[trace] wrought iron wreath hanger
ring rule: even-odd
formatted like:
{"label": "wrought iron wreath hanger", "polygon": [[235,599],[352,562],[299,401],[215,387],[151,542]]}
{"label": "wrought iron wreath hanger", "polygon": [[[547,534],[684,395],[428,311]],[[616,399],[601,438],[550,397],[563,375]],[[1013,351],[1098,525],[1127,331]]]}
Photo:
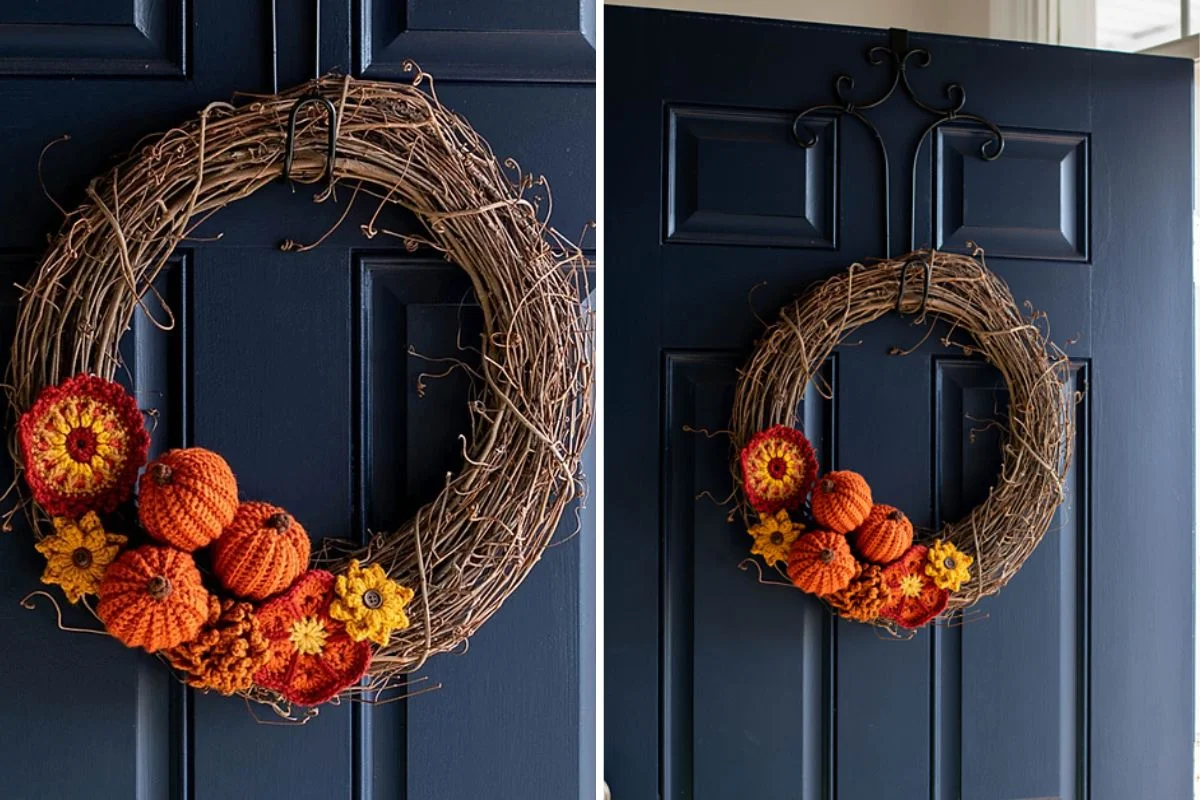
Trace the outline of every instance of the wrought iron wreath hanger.
{"label": "wrought iron wreath hanger", "polygon": [[[857,120],[869,130],[879,147],[884,184],[883,220],[886,256],[894,256],[891,225],[891,169],[886,143],[878,128],[865,112],[883,105],[900,89],[918,109],[934,117],[919,138],[911,159],[911,187],[909,217],[909,250],[916,249],[917,174],[919,159],[925,143],[940,126],[955,121],[973,123],[987,130],[990,135],[980,147],[980,157],[987,162],[1001,157],[1005,144],[1003,133],[993,122],[982,116],[964,111],[967,99],[965,90],[959,82],[950,83],[944,88],[949,105],[940,106],[923,101],[910,82],[909,67],[926,68],[933,62],[930,52],[923,48],[910,48],[908,30],[890,29],[889,44],[872,46],[867,53],[867,60],[872,66],[891,65],[891,81],[885,92],[874,99],[866,102],[856,101],[853,95],[855,80],[851,75],[843,73],[836,75],[833,88],[838,102],[815,105],[799,112],[792,122],[792,133],[796,142],[805,149],[816,146],[819,136],[805,124],[806,118],[814,114],[829,113],[836,117],[847,116]],[[928,297],[931,265],[922,260],[925,274],[924,296]],[[903,269],[897,307],[899,312],[899,297],[903,297],[905,275],[908,271]],[[931,213],[931,243],[934,233]]]}
{"label": "wrought iron wreath hanger", "polygon": [[[320,61],[321,31],[321,0],[314,0],[314,32],[313,41],[314,89],[297,99],[289,113],[284,165],[282,178],[290,184],[292,167],[294,159],[295,140],[298,115],[302,108],[310,104],[315,104],[326,110],[328,124],[326,169],[322,180],[331,188],[333,184],[338,124],[337,110],[332,102],[316,90],[315,83],[321,78]],[[277,0],[270,0],[272,93],[279,95],[278,61],[278,25]]]}

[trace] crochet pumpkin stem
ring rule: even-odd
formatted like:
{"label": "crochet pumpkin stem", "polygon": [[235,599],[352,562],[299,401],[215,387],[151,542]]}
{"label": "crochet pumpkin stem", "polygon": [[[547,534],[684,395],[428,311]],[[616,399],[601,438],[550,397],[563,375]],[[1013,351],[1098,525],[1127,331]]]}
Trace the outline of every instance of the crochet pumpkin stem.
{"label": "crochet pumpkin stem", "polygon": [[266,521],[266,526],[278,532],[283,532],[287,530],[291,527],[292,519],[290,515],[283,512],[271,515]]}
{"label": "crochet pumpkin stem", "polygon": [[157,601],[162,601],[171,594],[172,588],[170,580],[164,576],[159,575],[150,579],[147,584],[147,591],[151,598]]}
{"label": "crochet pumpkin stem", "polygon": [[167,486],[172,482],[173,474],[172,468],[166,464],[160,462],[154,464],[150,469],[152,479],[160,486]]}

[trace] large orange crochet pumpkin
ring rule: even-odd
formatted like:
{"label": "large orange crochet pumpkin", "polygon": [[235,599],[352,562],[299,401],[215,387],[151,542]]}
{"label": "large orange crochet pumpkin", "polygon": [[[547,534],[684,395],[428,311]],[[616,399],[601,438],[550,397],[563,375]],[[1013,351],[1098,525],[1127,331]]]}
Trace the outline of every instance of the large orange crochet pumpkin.
{"label": "large orange crochet pumpkin", "polygon": [[867,518],[860,526],[855,541],[859,554],[866,560],[880,564],[888,564],[900,558],[912,544],[913,536],[913,527],[907,517],[897,508],[882,503],[873,506]]}
{"label": "large orange crochet pumpkin", "polygon": [[239,505],[233,520],[215,543],[213,550],[213,568],[221,582],[231,591],[240,597],[261,600],[287,589],[307,567],[310,553],[310,541],[304,528],[283,509],[262,502],[249,502]]}
{"label": "large orange crochet pumpkin", "polygon": [[168,547],[147,545],[126,552],[107,568],[99,588],[97,614],[111,635],[128,647],[141,647],[151,652],[177,646],[196,637],[208,618],[210,595],[202,584],[200,574],[190,554]]}
{"label": "large orange crochet pumpkin", "polygon": [[154,538],[189,552],[205,546],[218,537],[233,518],[238,505],[236,481],[230,467],[220,455],[202,448],[169,450],[149,465],[139,483],[139,518],[143,526]]}
{"label": "large orange crochet pumpkin", "polygon": [[827,531],[815,531],[803,535],[793,545],[788,560],[788,575],[794,585],[806,592],[818,595],[826,595],[843,590],[858,573],[858,566],[843,535]]}
{"label": "large orange crochet pumpkin", "polygon": [[811,500],[813,517],[820,526],[837,533],[846,534],[860,526],[867,517],[873,505],[870,489],[865,479],[859,474],[849,471],[832,471],[821,477],[814,489]]}

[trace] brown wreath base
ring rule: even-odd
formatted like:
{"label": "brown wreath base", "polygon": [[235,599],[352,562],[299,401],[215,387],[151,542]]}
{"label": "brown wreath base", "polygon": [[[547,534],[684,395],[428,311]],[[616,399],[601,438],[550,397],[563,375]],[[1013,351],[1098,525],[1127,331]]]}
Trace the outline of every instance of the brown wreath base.
{"label": "brown wreath base", "polygon": [[[476,396],[469,405],[474,427],[464,448],[465,466],[400,530],[375,536],[366,546],[328,547],[318,561],[336,570],[350,558],[383,565],[390,577],[414,589],[412,625],[375,653],[365,691],[375,693],[397,685],[431,655],[456,649],[498,610],[540,557],[569,505],[583,494],[580,460],[591,419],[591,324],[581,307],[586,261],[578,248],[551,229],[528,190],[546,185],[498,158],[468,123],[438,102],[432,79],[416,69],[412,85],[329,76],[274,96],[250,97],[244,104],[211,103],[196,119],[141,144],[127,160],[88,186],[86,203],[70,212],[24,292],[18,316],[7,389],[12,419],[30,407],[39,389],[82,371],[112,379],[120,365],[118,343],[139,307],[166,329],[174,323],[166,306],[151,308],[152,284],[178,243],[210,215],[282,177],[288,116],[298,98],[316,90],[338,109],[334,181],[316,199],[328,199],[338,184],[409,209],[425,224],[429,238],[400,237],[406,248],[432,247],[468,273],[484,318]],[[312,103],[299,115],[291,177],[299,183],[321,183],[326,168],[327,116]],[[45,527],[45,515],[28,500],[25,505],[36,533]],[[255,688],[246,696],[281,708],[273,694]],[[373,227],[379,212],[361,230],[368,237],[391,232]],[[16,464],[21,464],[14,434],[8,443]]]}
{"label": "brown wreath base", "polygon": [[[735,396],[732,422],[735,476],[739,475],[736,455],[754,433],[779,423],[795,426],[805,388],[835,347],[860,327],[896,310],[903,275],[902,312],[920,312],[925,288],[925,263],[933,264],[924,312],[973,337],[973,344],[959,345],[967,354],[979,353],[1001,372],[1009,393],[1009,418],[1002,430],[1002,461],[999,476],[985,500],[963,519],[921,539],[946,539],[975,559],[970,581],[951,596],[946,613],[960,611],[999,591],[1018,571],[1045,534],[1064,495],[1064,482],[1074,444],[1074,403],[1067,389],[1069,359],[1049,338],[1044,314],[1022,314],[1005,283],[980,258],[934,251],[922,251],[868,265],[857,264],[817,285],[780,311],[779,320],[767,329],[740,375]],[[739,493],[739,502],[747,520],[753,512]]]}

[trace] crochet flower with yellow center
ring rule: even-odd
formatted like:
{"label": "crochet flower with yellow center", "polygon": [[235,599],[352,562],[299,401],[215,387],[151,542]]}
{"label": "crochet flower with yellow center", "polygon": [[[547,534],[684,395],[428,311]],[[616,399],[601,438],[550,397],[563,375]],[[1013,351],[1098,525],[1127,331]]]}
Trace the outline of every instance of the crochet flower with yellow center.
{"label": "crochet flower with yellow center", "polygon": [[298,619],[292,624],[290,632],[290,639],[297,652],[306,655],[318,655],[323,651],[328,635],[324,625],[316,616],[309,616]]}
{"label": "crochet flower with yellow center", "polygon": [[126,537],[106,532],[96,512],[89,512],[77,521],[60,517],[52,519],[56,533],[36,543],[35,547],[48,560],[41,579],[43,583],[60,586],[71,604],[77,603],[83,595],[96,593],[105,570],[113,561],[127,541]]}
{"label": "crochet flower with yellow center", "polygon": [[781,509],[795,509],[803,502],[816,480],[817,464],[812,446],[801,431],[783,425],[776,425],[754,435],[740,454],[744,489],[750,506],[761,514],[772,514]]}
{"label": "crochet flower with yellow center", "polygon": [[768,566],[775,566],[779,561],[787,562],[792,546],[805,529],[803,525],[792,521],[787,510],[781,510],[772,515],[763,515],[758,524],[751,527],[748,532],[755,540],[750,554],[761,556]]}
{"label": "crochet flower with yellow center", "polygon": [[973,564],[973,557],[962,552],[951,543],[937,539],[929,549],[925,573],[932,578],[937,587],[951,591],[958,591],[962,584],[970,579],[969,567]]}
{"label": "crochet flower with yellow center", "polygon": [[362,568],[357,560],[352,560],[346,573],[337,577],[335,588],[335,597],[330,606],[329,614],[332,618],[344,622],[347,633],[354,641],[370,640],[380,645],[386,645],[393,631],[406,629],[410,623],[404,608],[414,597],[414,591],[389,579],[380,565],[375,564]]}

